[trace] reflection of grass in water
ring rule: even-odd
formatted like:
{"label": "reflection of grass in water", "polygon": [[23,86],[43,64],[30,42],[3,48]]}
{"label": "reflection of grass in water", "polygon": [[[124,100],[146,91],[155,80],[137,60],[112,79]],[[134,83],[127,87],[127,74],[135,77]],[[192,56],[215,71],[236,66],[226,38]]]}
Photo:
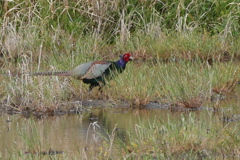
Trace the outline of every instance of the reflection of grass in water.
{"label": "reflection of grass in water", "polygon": [[38,152],[40,153],[42,146],[38,129],[36,126],[36,125],[33,119],[29,120],[31,121],[27,121],[27,125],[26,123],[25,128],[18,128],[19,132],[19,135],[22,139],[26,146],[25,146],[24,150],[28,151],[26,152],[34,153],[38,153]]}
{"label": "reflection of grass in water", "polygon": [[[25,128],[18,128],[18,132],[23,142],[23,148],[13,148],[13,151],[9,152],[9,156],[16,159],[57,159],[61,158],[65,159],[72,158],[80,159],[84,158],[93,159],[122,159],[126,158],[135,159],[151,159],[155,158],[157,159],[178,158],[180,157],[184,159],[201,158],[211,159],[221,157],[233,157],[239,155],[240,148],[239,147],[240,139],[239,134],[239,128],[237,123],[232,123],[224,122],[212,113],[197,115],[196,112],[187,112],[179,114],[178,118],[167,115],[165,120],[157,116],[150,120],[141,118],[134,124],[128,124],[135,126],[130,130],[126,130],[123,137],[118,137],[120,131],[116,125],[114,126],[115,121],[113,121],[112,126],[113,129],[108,131],[107,134],[99,131],[100,127],[93,122],[89,126],[86,139],[86,147],[80,146],[76,143],[76,148],[75,152],[67,150],[65,151],[58,147],[59,150],[55,150],[43,144],[45,141],[41,134],[41,128],[33,120],[25,121]],[[109,118],[109,123],[111,123],[111,118]],[[60,151],[64,151],[63,155]],[[57,154],[52,153],[56,151]]]}
{"label": "reflection of grass in water", "polygon": [[240,149],[239,146],[240,138],[238,134],[239,130],[237,127],[237,124],[232,128],[227,125],[223,126],[221,122],[217,119],[212,116],[210,121],[199,120],[193,112],[188,114],[182,114],[180,120],[172,119],[174,118],[169,117],[167,121],[156,121],[152,123],[149,122],[145,123],[135,124],[135,129],[126,136],[126,141],[119,140],[115,140],[115,144],[113,148],[113,153],[110,153],[108,149],[111,143],[108,141],[103,142],[104,146],[98,148],[99,158],[106,158],[111,154],[110,158],[114,159],[125,158],[142,159],[140,158],[149,159],[176,158],[182,157],[183,159],[188,158],[214,158],[229,155],[228,157],[232,157],[235,156],[231,153],[239,154]]}
{"label": "reflection of grass in water", "polygon": [[[25,128],[18,128],[18,132],[23,142],[23,148],[21,148],[21,151],[18,151],[19,153],[16,158],[27,158],[34,159],[34,157],[36,157],[40,158],[44,157],[44,153],[48,153],[46,152],[45,152],[42,146],[43,146],[40,134],[41,132],[37,126],[33,119],[26,121]],[[14,155],[9,154],[12,156]],[[51,150],[50,148],[49,152]]]}
{"label": "reflection of grass in water", "polygon": [[[22,141],[22,145],[19,146],[22,148],[13,148],[13,151],[10,151],[8,156],[10,156],[8,158],[12,157],[14,159],[58,159],[64,157],[64,152],[61,150],[53,150],[55,149],[48,146],[46,146],[47,141],[44,136],[43,138],[42,128],[31,118],[30,119],[23,122],[26,124],[18,126],[17,130],[18,130],[19,137],[20,135]],[[25,128],[19,128],[20,126]]]}

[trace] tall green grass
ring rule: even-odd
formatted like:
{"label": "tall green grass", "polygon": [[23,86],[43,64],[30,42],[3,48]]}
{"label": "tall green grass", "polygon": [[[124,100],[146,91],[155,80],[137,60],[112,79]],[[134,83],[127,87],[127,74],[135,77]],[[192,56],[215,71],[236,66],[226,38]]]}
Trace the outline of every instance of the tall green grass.
{"label": "tall green grass", "polygon": [[[40,71],[62,71],[70,69],[84,62],[101,59],[109,60],[117,58],[119,54],[131,52],[139,63],[129,64],[125,73],[118,77],[105,88],[106,97],[110,99],[125,99],[138,106],[146,104],[150,101],[161,101],[176,104],[188,103],[189,100],[197,102],[197,106],[202,103],[202,99],[210,99],[213,94],[213,90],[219,93],[231,91],[238,80],[238,66],[233,61],[239,59],[239,4],[237,0],[215,1],[144,1],[135,0],[117,1],[101,1],[95,0],[86,2],[80,1],[37,1],[37,2],[17,0],[18,1],[1,1],[0,21],[1,25],[0,32],[0,58],[1,74],[0,97],[3,104],[18,106],[55,106],[63,101],[84,99],[89,98],[87,94],[87,86],[76,80],[54,77],[29,77],[22,75],[18,77],[3,75],[9,73],[26,73]],[[148,64],[145,60],[152,60]],[[217,63],[227,61],[230,63]],[[96,98],[94,94],[91,98]]]}
{"label": "tall green grass", "polygon": [[215,1],[199,0],[195,1],[191,0],[177,1],[178,0],[169,1],[165,0],[161,1],[134,0],[118,1],[117,0],[111,1],[101,1],[95,0],[87,2],[66,0],[61,2],[57,1],[40,1],[36,2],[17,0],[19,1],[2,2],[1,11],[0,13],[3,18],[2,23],[7,26],[9,22],[14,22],[17,28],[27,24],[32,25],[41,25],[51,30],[55,28],[61,28],[69,33],[78,34],[76,35],[83,34],[94,33],[101,36],[110,38],[117,35],[126,36],[128,32],[134,32],[142,28],[146,33],[148,28],[148,27],[155,23],[160,23],[162,29],[176,30],[182,32],[186,32],[195,30],[200,31],[205,31],[214,34],[222,33],[225,34],[238,34],[239,28],[238,23],[239,13],[238,0]]}
{"label": "tall green grass", "polygon": [[[194,63],[187,61],[183,61],[179,62],[175,62],[163,63],[159,62],[151,64],[129,64],[127,72],[119,76],[115,81],[111,82],[109,87],[106,88],[106,91],[111,98],[124,99],[129,100],[134,105],[144,105],[152,101],[163,102],[171,104],[179,104],[189,108],[201,106],[203,101],[210,100],[216,94],[225,94],[225,95],[233,90],[239,78],[239,70],[236,63],[217,63],[212,66],[198,61]],[[194,104],[187,104],[192,103]]]}
{"label": "tall green grass", "polygon": [[189,0],[181,1],[141,1],[137,0],[117,1],[106,1],[104,2],[96,0],[87,2],[77,1],[65,1],[61,2],[55,1],[40,1],[36,2],[17,0],[19,1],[6,1],[2,2],[0,15],[2,28],[0,29],[1,39],[1,52],[4,59],[2,62],[12,60],[11,62],[16,63],[22,59],[21,55],[31,56],[35,60],[39,59],[39,56],[51,56],[66,55],[75,57],[85,54],[91,58],[97,58],[101,55],[111,54],[115,52],[134,51],[138,50],[143,51],[148,55],[158,55],[159,58],[168,58],[174,56],[187,58],[191,58],[197,56],[217,56],[226,51],[232,54],[239,54],[239,49],[238,45],[239,39],[235,41],[239,36],[239,4],[237,0],[217,1],[193,1]]}
{"label": "tall green grass", "polygon": [[[192,33],[220,36],[221,43],[227,42],[229,38],[236,38],[239,34],[239,4],[237,0],[217,1],[193,1],[189,0],[181,1],[141,1],[137,0],[117,1],[106,1],[104,2],[96,0],[87,2],[77,1],[65,1],[61,2],[55,1],[40,1],[36,2],[17,0],[19,1],[8,1],[2,2],[1,11],[0,15],[2,27],[0,31],[1,35],[1,42],[3,45],[2,53],[12,57],[14,51],[9,48],[5,49],[5,43],[11,42],[15,43],[16,54],[26,54],[26,51],[21,52],[20,48],[28,47],[31,52],[37,49],[37,53],[32,55],[39,56],[40,46],[42,46],[42,52],[52,55],[51,51],[55,53],[61,50],[66,54],[77,48],[79,44],[74,43],[80,39],[89,43],[94,42],[94,46],[86,53],[99,52],[99,49],[107,44],[120,44],[122,50],[126,50],[125,46],[131,43],[131,41],[135,42],[135,37],[142,35],[141,39],[146,39],[146,36],[150,36],[154,41],[162,39],[161,35],[164,35],[181,33],[187,36]],[[177,38],[173,38],[171,44],[173,49],[174,47],[172,43],[176,43]],[[56,50],[53,51],[53,45]]]}
{"label": "tall green grass", "polygon": [[[236,84],[239,79],[239,73],[238,64],[234,62],[222,63],[215,63],[211,65],[202,62],[198,60],[193,63],[186,60],[182,60],[178,62],[173,61],[166,63],[159,62],[129,63],[125,72],[118,76],[107,84],[104,89],[104,95],[97,94],[97,89],[93,91],[92,95],[88,95],[88,86],[77,80],[70,77],[54,77],[30,76],[24,75],[16,76],[8,75],[0,77],[2,81],[1,86],[1,98],[5,105],[12,105],[18,107],[30,106],[43,108],[48,107],[56,109],[61,103],[66,101],[81,100],[92,98],[99,98],[115,100],[122,99],[130,101],[132,105],[137,106],[145,105],[152,101],[162,102],[176,105],[182,105],[190,108],[195,107],[199,107],[205,100],[209,100],[216,94],[226,94],[233,91]],[[27,66],[32,63],[20,63],[23,65],[19,67],[20,71],[25,72],[30,72],[31,66]],[[63,70],[64,67],[56,63],[55,66],[46,66],[50,71]],[[48,63],[53,65],[55,61],[55,58]],[[75,60],[74,60],[65,65],[75,64]]]}

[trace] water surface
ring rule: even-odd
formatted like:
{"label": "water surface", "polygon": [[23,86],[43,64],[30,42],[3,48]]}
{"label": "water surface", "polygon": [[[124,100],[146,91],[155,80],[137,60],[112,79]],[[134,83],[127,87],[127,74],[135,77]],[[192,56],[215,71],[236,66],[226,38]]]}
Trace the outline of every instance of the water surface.
{"label": "water surface", "polygon": [[[182,114],[186,116],[192,112],[172,112],[166,109],[144,109],[140,110],[136,109],[105,109],[100,110],[100,109],[88,116],[85,114],[75,114],[51,117],[42,119],[30,118],[25,118],[20,115],[8,115],[4,114],[0,116],[0,158],[8,157],[14,153],[21,151],[26,154],[29,153],[33,153],[37,150],[42,152],[51,150],[64,152],[62,154],[71,157],[77,155],[81,150],[90,148],[100,142],[101,138],[93,132],[93,128],[97,131],[101,132],[104,136],[106,131],[112,131],[115,126],[117,127],[117,137],[124,139],[126,132],[132,132],[136,124],[143,122],[149,122],[149,123],[161,121],[166,121],[170,117],[176,119],[176,121],[180,119]],[[240,111],[237,98],[233,100],[222,103],[222,109],[217,112],[213,112],[213,110],[205,108],[194,112],[199,121],[205,122],[207,123],[214,120],[223,121],[224,117],[228,117],[223,124],[232,123],[229,125],[234,125],[240,121]],[[40,146],[40,148],[32,148],[30,147],[35,144],[41,144],[36,146]],[[205,107],[211,108],[212,103]],[[97,124],[94,126],[90,124]]]}

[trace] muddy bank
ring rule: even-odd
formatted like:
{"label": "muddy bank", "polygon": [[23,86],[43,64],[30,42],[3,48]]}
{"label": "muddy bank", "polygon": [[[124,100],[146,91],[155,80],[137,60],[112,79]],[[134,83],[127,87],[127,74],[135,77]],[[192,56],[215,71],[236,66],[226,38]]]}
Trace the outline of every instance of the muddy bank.
{"label": "muddy bank", "polygon": [[130,103],[125,101],[113,102],[105,100],[85,100],[83,101],[79,101],[67,102],[56,104],[56,107],[43,108],[41,109],[38,107],[32,107],[16,106],[6,105],[2,104],[0,107],[0,113],[5,114],[20,114],[26,117],[30,117],[32,115],[37,116],[35,117],[50,116],[57,116],[67,114],[80,114],[84,112],[88,112],[90,110],[88,109],[97,108],[131,108]]}
{"label": "muddy bank", "polygon": [[66,114],[80,114],[91,111],[91,109],[98,108],[111,108],[132,109],[161,109],[175,111],[176,111],[199,110],[204,108],[205,107],[200,107],[192,109],[179,107],[174,107],[169,104],[165,104],[157,102],[150,102],[147,104],[143,106],[132,106],[130,102],[122,100],[113,101],[105,100],[85,100],[83,101],[79,101],[67,102],[58,104],[57,103],[55,108],[40,109],[37,107],[18,107],[6,105],[1,105],[0,108],[0,113],[5,114],[20,114],[25,117],[29,117],[32,115],[38,117],[36,118],[41,118],[51,116],[58,116]]}

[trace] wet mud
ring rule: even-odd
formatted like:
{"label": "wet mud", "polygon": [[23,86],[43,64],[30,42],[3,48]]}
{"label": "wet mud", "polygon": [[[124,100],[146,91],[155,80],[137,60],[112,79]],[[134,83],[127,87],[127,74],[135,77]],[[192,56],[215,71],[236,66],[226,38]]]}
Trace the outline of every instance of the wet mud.
{"label": "wet mud", "polygon": [[90,109],[95,108],[113,108],[134,109],[162,109],[174,111],[187,111],[191,110],[191,111],[204,109],[204,107],[189,108],[185,108],[176,106],[171,106],[171,104],[167,104],[156,102],[150,102],[147,104],[143,106],[137,106],[131,105],[131,103],[127,101],[123,100],[114,101],[104,100],[85,100],[83,101],[78,101],[68,102],[62,103],[57,105],[58,107],[54,109],[50,108],[42,110],[37,109],[39,108],[24,107],[4,106],[5,105],[0,106],[0,113],[13,115],[14,114],[19,114],[25,117],[35,116],[38,118],[43,117],[54,116],[58,116],[66,114],[80,114],[84,112],[86,112]]}

